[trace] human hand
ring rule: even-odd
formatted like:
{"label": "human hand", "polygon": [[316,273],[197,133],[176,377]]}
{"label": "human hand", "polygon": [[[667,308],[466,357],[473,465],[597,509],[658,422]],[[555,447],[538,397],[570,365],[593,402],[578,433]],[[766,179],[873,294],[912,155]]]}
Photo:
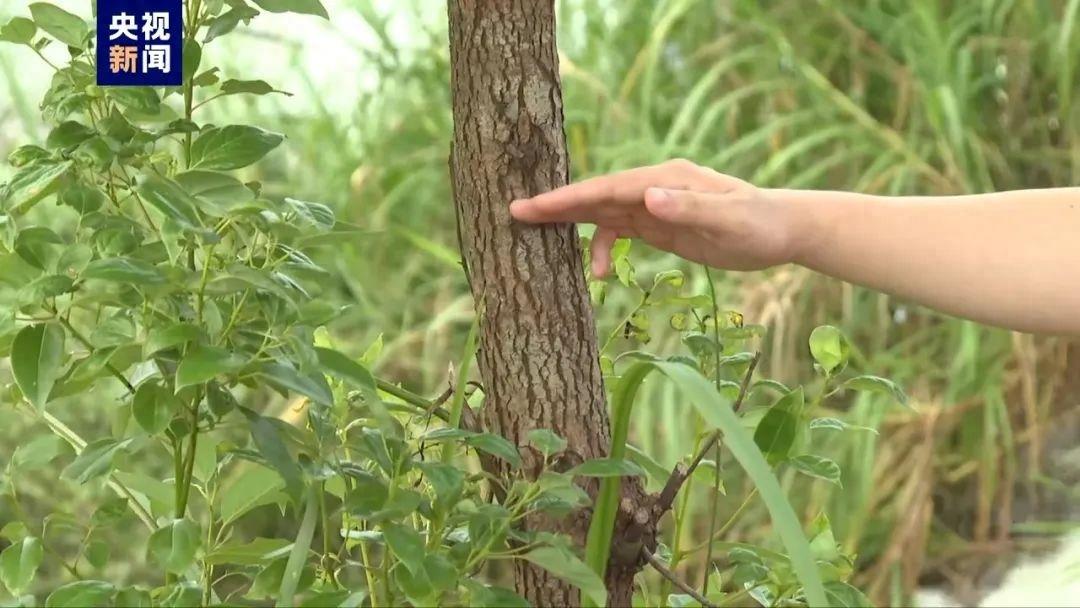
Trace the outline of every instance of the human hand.
{"label": "human hand", "polygon": [[611,261],[611,248],[617,238],[638,238],[655,247],[707,265],[730,270],[756,270],[796,260],[801,243],[809,233],[797,207],[783,201],[771,191],[760,189],[747,182],[683,160],[673,160],[661,164],[593,178],[526,199],[513,201],[510,208],[512,216],[519,221],[534,223],[571,222],[597,224],[597,230],[592,241],[592,271],[597,278],[607,274]]}

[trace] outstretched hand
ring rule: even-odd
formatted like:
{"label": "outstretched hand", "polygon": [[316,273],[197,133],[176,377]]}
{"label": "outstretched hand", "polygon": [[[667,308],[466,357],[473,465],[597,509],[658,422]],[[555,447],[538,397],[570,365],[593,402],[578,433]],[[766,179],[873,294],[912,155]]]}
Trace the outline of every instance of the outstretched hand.
{"label": "outstretched hand", "polygon": [[611,263],[611,248],[617,238],[638,238],[653,246],[691,260],[729,270],[755,270],[794,261],[802,235],[807,234],[792,207],[770,197],[767,191],[741,180],[683,160],[673,160],[661,164],[593,178],[526,199],[512,201],[510,211],[515,220],[532,223],[576,222],[597,224],[592,243],[592,273],[598,277],[606,275]]}

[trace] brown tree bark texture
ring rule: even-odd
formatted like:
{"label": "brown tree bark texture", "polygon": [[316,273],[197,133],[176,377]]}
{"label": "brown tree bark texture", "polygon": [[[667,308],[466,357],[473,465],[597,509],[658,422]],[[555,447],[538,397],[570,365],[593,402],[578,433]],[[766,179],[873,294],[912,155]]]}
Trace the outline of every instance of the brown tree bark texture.
{"label": "brown tree bark texture", "polygon": [[[565,437],[572,460],[602,457],[609,450],[610,432],[597,348],[596,332],[585,281],[577,233],[573,225],[529,226],[513,222],[507,210],[510,200],[547,191],[569,182],[552,0],[449,0],[454,130],[451,166],[462,251],[481,323],[478,363],[487,398],[480,417],[486,429],[497,432],[521,446],[529,429],[548,428]],[[536,606],[579,605],[578,591],[544,571],[519,560],[516,573],[518,591]],[[583,542],[588,520],[582,515],[554,526]],[[523,449],[526,472],[535,473],[541,462],[536,453]]]}

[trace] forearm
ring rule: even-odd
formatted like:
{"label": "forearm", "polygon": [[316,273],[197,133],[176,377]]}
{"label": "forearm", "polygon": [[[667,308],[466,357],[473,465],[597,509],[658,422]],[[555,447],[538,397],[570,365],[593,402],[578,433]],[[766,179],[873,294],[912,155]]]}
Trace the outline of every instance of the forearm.
{"label": "forearm", "polygon": [[838,192],[771,190],[767,192],[794,209],[798,233],[795,262],[828,275],[890,293],[954,315],[1021,331],[1080,334],[1080,187],[952,197],[880,197]]}

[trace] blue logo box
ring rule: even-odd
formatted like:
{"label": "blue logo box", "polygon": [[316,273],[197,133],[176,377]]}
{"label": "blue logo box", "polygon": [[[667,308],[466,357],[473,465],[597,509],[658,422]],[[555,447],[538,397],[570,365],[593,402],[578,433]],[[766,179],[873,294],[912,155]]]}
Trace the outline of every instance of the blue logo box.
{"label": "blue logo box", "polygon": [[105,86],[181,86],[183,77],[182,47],[183,41],[182,0],[98,0],[96,53],[97,65],[97,84]]}

